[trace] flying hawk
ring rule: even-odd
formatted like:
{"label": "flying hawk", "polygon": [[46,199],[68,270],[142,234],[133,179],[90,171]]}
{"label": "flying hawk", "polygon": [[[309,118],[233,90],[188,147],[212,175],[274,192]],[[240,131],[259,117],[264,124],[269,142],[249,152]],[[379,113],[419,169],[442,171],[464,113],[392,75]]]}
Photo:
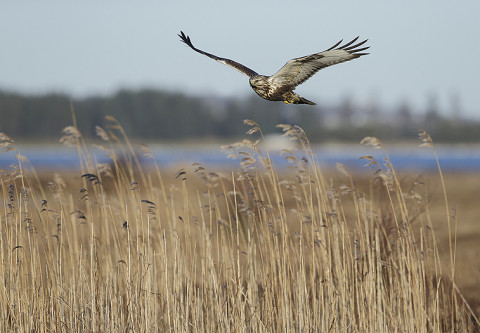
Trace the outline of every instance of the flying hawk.
{"label": "flying hawk", "polygon": [[194,47],[189,37],[182,32],[178,35],[182,41],[195,51],[231,67],[248,76],[250,85],[255,92],[261,97],[267,100],[274,101],[283,101],[287,103],[316,105],[316,104],[296,94],[293,90],[312,76],[318,71],[323,68],[354,59],[367,54],[361,52],[368,49],[369,47],[358,48],[368,41],[367,40],[354,44],[359,37],[354,39],[345,45],[339,46],[343,40],[340,41],[330,48],[322,52],[290,60],[276,73],[271,76],[260,75],[246,66],[229,59],[219,57],[201,50]]}

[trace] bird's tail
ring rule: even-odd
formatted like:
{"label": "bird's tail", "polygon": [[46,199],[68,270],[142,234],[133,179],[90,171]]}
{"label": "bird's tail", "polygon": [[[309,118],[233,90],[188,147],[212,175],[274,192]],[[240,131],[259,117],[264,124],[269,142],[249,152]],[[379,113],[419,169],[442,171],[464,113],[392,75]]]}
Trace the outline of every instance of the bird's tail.
{"label": "bird's tail", "polygon": [[315,105],[317,104],[313,102],[306,99],[302,97],[298,96],[298,100],[296,100],[295,99],[294,104],[302,104]]}

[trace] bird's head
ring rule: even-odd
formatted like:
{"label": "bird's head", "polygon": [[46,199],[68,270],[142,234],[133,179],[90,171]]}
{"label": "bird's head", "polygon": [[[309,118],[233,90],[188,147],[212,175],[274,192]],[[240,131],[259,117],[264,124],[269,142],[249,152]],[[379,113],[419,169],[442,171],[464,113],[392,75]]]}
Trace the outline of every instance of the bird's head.
{"label": "bird's head", "polygon": [[266,77],[264,76],[258,75],[250,78],[249,82],[252,88],[259,87],[260,87],[266,84],[265,83]]}

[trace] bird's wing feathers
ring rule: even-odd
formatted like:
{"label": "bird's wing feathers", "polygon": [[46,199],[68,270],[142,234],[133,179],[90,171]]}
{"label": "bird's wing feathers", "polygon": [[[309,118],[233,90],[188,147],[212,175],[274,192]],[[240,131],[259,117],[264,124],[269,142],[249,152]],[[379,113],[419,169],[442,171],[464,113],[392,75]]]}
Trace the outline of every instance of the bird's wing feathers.
{"label": "bird's wing feathers", "polygon": [[322,52],[303,57],[293,59],[289,61],[275,74],[269,77],[269,81],[276,85],[288,86],[292,89],[304,82],[321,69],[329,66],[354,59],[367,54],[361,52],[368,49],[369,47],[358,48],[368,41],[367,40],[354,44],[358,39],[358,37],[343,46],[338,46],[342,41],[339,42],[327,50]]}
{"label": "bird's wing feathers", "polygon": [[244,74],[250,77],[257,75],[258,75],[256,72],[245,66],[232,60],[224,58],[219,57],[209,53],[203,51],[199,49],[195,48],[190,40],[189,36],[185,35],[181,30],[181,34],[177,35],[181,38],[181,40],[195,51],[202,54],[207,56],[219,62],[231,67]]}

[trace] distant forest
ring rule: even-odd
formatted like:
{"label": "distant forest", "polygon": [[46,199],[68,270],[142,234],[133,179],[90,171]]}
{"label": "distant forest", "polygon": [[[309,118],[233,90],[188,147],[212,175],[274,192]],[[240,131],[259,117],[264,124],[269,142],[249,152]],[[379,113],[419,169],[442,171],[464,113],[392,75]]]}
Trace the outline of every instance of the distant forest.
{"label": "distant forest", "polygon": [[214,139],[242,137],[248,128],[241,122],[245,119],[251,119],[259,123],[264,133],[281,133],[275,126],[281,123],[295,124],[302,126],[312,142],[339,141],[359,141],[366,136],[375,136],[385,141],[402,140],[415,140],[419,129],[425,129],[430,133],[435,142],[480,142],[480,122],[461,118],[454,109],[448,116],[439,114],[434,105],[423,113],[412,112],[407,105],[400,105],[397,109],[385,111],[373,105],[366,107],[357,106],[348,99],[342,101],[336,106],[319,105],[314,107],[310,106],[286,105],[282,103],[265,101],[254,95],[244,99],[209,97],[196,97],[158,90],[144,90],[122,90],[110,96],[102,97],[73,98],[65,94],[27,95],[0,91],[0,132],[6,133],[17,141],[48,140],[58,140],[63,128],[72,124],[71,106],[73,106],[79,129],[85,137],[95,137],[95,126],[103,126],[105,122],[104,117],[110,115],[116,118],[125,129],[130,138],[149,141],[162,140]]}

